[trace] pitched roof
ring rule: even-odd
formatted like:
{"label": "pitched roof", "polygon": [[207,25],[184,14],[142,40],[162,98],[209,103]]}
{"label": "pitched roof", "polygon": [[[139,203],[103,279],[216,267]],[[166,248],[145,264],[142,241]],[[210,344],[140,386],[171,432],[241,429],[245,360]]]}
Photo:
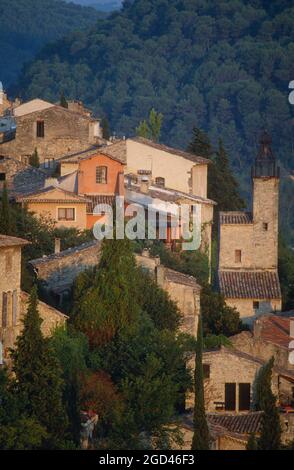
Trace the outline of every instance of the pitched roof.
{"label": "pitched roof", "polygon": [[220,212],[219,216],[220,224],[253,224],[252,215],[250,212],[234,211],[230,211],[226,212]]}
{"label": "pitched roof", "polygon": [[30,260],[29,262],[32,266],[36,267],[39,265],[45,264],[51,261],[64,258],[68,256],[72,256],[75,253],[77,253],[88,249],[93,247],[97,244],[97,249],[101,244],[101,242],[97,240],[92,240],[94,241],[86,242],[84,243],[75,247],[69,248],[65,250],[58,253],[54,253],[34,260]]}
{"label": "pitched roof", "polygon": [[259,433],[261,429],[262,419],[263,414],[262,410],[257,412],[252,412],[244,414],[237,415],[219,414],[208,414],[208,420],[212,423],[220,426],[233,433],[242,434]]}
{"label": "pitched roof", "polygon": [[281,299],[281,292],[279,278],[277,272],[267,271],[258,272],[254,271],[219,271],[219,284],[221,292],[226,298],[263,299]]}
{"label": "pitched roof", "polygon": [[212,161],[203,157],[197,156],[193,154],[177,149],[161,144],[155,142],[151,140],[146,139],[142,137],[136,137],[129,139],[129,140],[143,144],[156,149],[162,151],[172,154],[177,155],[193,162],[203,164],[210,164],[211,162]]}
{"label": "pitched roof", "polygon": [[[42,306],[46,307],[46,310],[51,312],[56,315],[67,320],[69,317],[55,308],[39,300],[38,301],[38,305],[39,303],[41,307]],[[29,300],[29,294],[23,291],[22,290],[20,294],[21,302],[26,305]]]}
{"label": "pitched roof", "polygon": [[259,338],[263,340],[277,345],[287,349],[289,348],[289,344],[291,340],[290,329],[290,322],[294,320],[294,311],[292,317],[285,317],[278,315],[265,315],[257,319],[254,325],[256,328],[258,325],[258,334]]}
{"label": "pitched roof", "polygon": [[54,107],[55,105],[49,102],[45,101],[41,99],[34,99],[32,100],[27,102],[20,105],[14,109],[14,115],[17,117],[26,115],[34,112],[41,111]]}
{"label": "pitched roof", "polygon": [[[94,210],[94,208],[98,205],[104,206],[108,205],[113,206],[115,200],[115,196],[111,195],[87,195],[87,198],[89,202],[87,204],[87,214],[93,214]],[[101,210],[104,211],[103,207],[101,207]],[[104,210],[107,210],[106,206]]]}
{"label": "pitched roof", "polygon": [[193,288],[200,292],[201,288],[196,279],[192,276],[167,268],[165,268],[165,279],[171,282],[188,286]]}
{"label": "pitched roof", "polygon": [[21,246],[27,245],[31,243],[30,242],[24,239],[19,238],[11,236],[3,235],[1,233],[0,238],[0,248],[2,247]]}
{"label": "pitched roof", "polygon": [[[76,194],[72,192],[64,190],[63,188],[53,186],[49,186],[49,187],[41,189],[35,192],[23,195],[17,197],[17,202],[33,202],[44,203],[42,202],[50,203],[54,203],[58,202],[59,203],[84,203],[89,202],[87,198]],[[45,195],[53,191],[62,192],[67,198],[58,197],[52,198],[46,198]],[[44,194],[44,197],[40,198],[38,197]]]}
{"label": "pitched roof", "polygon": [[111,145],[97,146],[92,146],[85,150],[77,152],[76,153],[64,156],[58,159],[59,162],[67,164],[68,163],[77,163],[82,160],[86,160],[95,156],[104,155],[109,157],[112,159],[117,161],[121,163],[126,163],[126,145],[125,141],[120,141]]}

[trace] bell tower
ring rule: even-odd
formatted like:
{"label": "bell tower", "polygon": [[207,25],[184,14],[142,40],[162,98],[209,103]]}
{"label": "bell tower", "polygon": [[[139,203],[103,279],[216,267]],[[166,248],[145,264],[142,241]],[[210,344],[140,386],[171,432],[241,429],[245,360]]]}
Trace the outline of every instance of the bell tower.
{"label": "bell tower", "polygon": [[278,223],[279,201],[279,184],[280,170],[276,163],[276,160],[271,147],[272,141],[269,133],[265,132],[261,135],[259,151],[252,169],[253,191],[253,261],[255,269],[268,270],[276,270],[278,266]]}

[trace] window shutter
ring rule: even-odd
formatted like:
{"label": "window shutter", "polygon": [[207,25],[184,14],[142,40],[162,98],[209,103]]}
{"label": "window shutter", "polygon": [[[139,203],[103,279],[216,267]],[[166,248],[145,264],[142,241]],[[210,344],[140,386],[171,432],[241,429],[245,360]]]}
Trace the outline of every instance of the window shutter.
{"label": "window shutter", "polygon": [[226,383],[225,386],[225,410],[230,411],[235,411],[236,409],[236,383]]}
{"label": "window shutter", "polygon": [[16,326],[17,322],[17,290],[15,290],[13,291],[12,304],[12,322],[13,326]]}
{"label": "window shutter", "polygon": [[8,304],[8,297],[6,292],[3,292],[2,301],[2,326],[3,328],[7,327],[7,322]]}
{"label": "window shutter", "polygon": [[240,383],[239,386],[239,411],[246,411],[250,410],[250,387],[251,389],[250,383]]}

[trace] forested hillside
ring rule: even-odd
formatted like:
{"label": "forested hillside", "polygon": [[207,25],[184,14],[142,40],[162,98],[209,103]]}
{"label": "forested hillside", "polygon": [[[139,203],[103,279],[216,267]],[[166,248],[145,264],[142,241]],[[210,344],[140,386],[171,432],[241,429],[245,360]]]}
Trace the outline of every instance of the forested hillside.
{"label": "forested hillside", "polygon": [[[46,48],[26,70],[21,81],[22,96],[26,98],[38,96],[52,100],[57,99],[63,89],[68,97],[82,99],[99,114],[108,116],[113,130],[122,135],[132,134],[141,119],[146,117],[151,107],[165,114],[161,139],[168,144],[185,148],[191,139],[193,125],[208,131],[214,145],[221,136],[233,164],[233,168],[240,178],[243,192],[249,194],[249,167],[256,154],[258,137],[261,129],[265,127],[272,133],[275,153],[280,160],[284,177],[293,166],[293,108],[288,101],[288,84],[294,77],[294,9],[292,1],[232,0],[227,1],[203,0],[126,0],[122,10],[99,22],[95,27],[82,33],[72,34],[60,42]],[[294,225],[293,183],[285,177],[283,183],[283,193],[287,193],[283,210],[289,233],[289,227]]]}
{"label": "forested hillside", "polygon": [[18,76],[25,61],[31,60],[34,56],[46,43],[58,39],[64,35],[75,30],[82,29],[94,24],[96,20],[100,15],[91,8],[84,8],[78,5],[68,4],[61,0],[0,0],[0,79],[6,87],[13,83]]}

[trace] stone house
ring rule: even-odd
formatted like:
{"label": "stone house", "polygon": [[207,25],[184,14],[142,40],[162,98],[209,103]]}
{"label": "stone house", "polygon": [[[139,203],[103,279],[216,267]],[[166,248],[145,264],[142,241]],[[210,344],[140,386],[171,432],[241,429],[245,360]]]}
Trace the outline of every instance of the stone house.
{"label": "stone house", "polygon": [[37,217],[55,222],[57,227],[73,228],[82,229],[80,230],[86,229],[87,225],[86,211],[88,199],[82,196],[55,186],[49,185],[49,186],[31,193],[16,197],[16,201],[20,203],[27,208],[30,212],[34,213]]}
{"label": "stone house", "polygon": [[[209,351],[204,351],[203,356],[204,384],[205,402],[206,410],[210,413],[220,412],[241,413],[251,411],[253,402],[255,382],[257,375],[260,369],[266,362],[256,357],[233,348],[222,347],[221,348]],[[281,404],[281,400],[291,396],[294,382],[294,372],[280,367],[274,366],[273,370],[272,385],[273,392],[277,397],[278,403]]]}
{"label": "stone house", "polygon": [[55,305],[61,307],[70,299],[72,292],[72,286],[76,277],[82,272],[97,265],[100,258],[100,247],[101,243],[95,240],[60,252],[60,239],[55,239],[55,253],[29,262],[30,267],[34,273],[36,278],[39,282],[39,286],[42,293],[43,297],[54,301]]}
{"label": "stone house", "polygon": [[255,162],[252,172],[253,188],[253,212],[220,212],[219,239],[218,270],[219,286],[221,292],[224,296],[227,304],[237,309],[243,321],[251,322],[254,317],[262,314],[281,311],[282,299],[278,273],[278,218],[279,196],[279,170],[271,149],[271,138],[265,133],[260,140],[260,150]]}
{"label": "stone house", "polygon": [[[0,281],[0,364],[9,361],[9,348],[13,347],[15,341],[17,337],[21,332],[22,324],[21,320],[26,311],[28,295],[21,291],[20,281],[21,279],[21,248],[29,243],[25,240],[8,236],[0,235],[0,271],[2,275]],[[52,308],[41,302],[39,302],[38,308],[43,321],[41,327],[44,335],[49,335],[56,326],[65,324],[67,317],[57,310]]]}
{"label": "stone house", "polygon": [[201,288],[196,279],[192,276],[187,275],[168,268],[160,264],[160,259],[157,257],[150,257],[148,250],[144,250],[142,255],[136,255],[136,261],[142,268],[150,273],[160,287],[168,293],[171,299],[177,304],[181,314],[182,314],[182,323],[180,327],[181,331],[196,337],[197,333],[198,320],[200,312],[200,298]]}
{"label": "stone house", "polygon": [[2,190],[5,182],[11,196],[12,197],[18,194],[30,193],[31,192],[43,188],[45,184],[46,176],[45,172],[37,168],[25,164],[14,158],[0,155],[0,190]]}
{"label": "stone house", "polygon": [[26,163],[36,148],[42,165],[47,170],[54,168],[54,160],[64,155],[86,149],[89,145],[97,143],[102,136],[102,131],[100,125],[100,121],[92,117],[89,113],[84,111],[82,107],[74,107],[64,108],[59,105],[53,104],[39,99],[35,99],[18,106],[13,109],[13,114],[16,124],[16,131],[15,138],[9,141],[0,144],[0,154],[13,157]]}

